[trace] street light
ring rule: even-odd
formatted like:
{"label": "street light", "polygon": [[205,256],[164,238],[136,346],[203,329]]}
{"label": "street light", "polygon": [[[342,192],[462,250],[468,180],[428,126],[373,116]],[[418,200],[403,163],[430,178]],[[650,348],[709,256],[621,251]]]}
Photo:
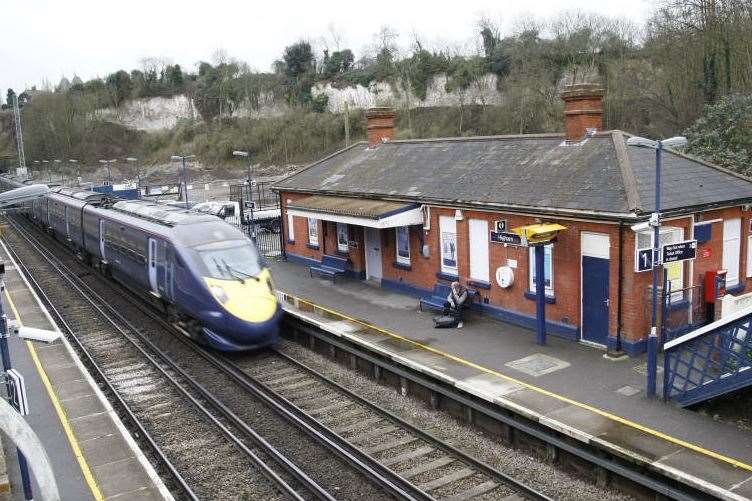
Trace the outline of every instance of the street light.
{"label": "street light", "polygon": [[77,170],[77,185],[80,186],[80,168],[78,165],[78,160],[74,159],[69,159],[68,162],[75,165]]}
{"label": "street light", "polygon": [[[248,171],[246,183],[248,187],[248,198],[250,210],[249,226],[249,230],[251,237],[255,242],[256,238],[256,233],[254,213],[253,189],[252,170],[252,164],[249,159],[248,167]],[[250,156],[250,151],[243,151],[237,150],[232,152],[234,156],[249,158]]]}
{"label": "street light", "polygon": [[101,159],[100,158],[99,163],[106,165],[108,173],[108,183],[111,187],[112,184],[111,175],[111,164],[117,162],[117,161],[118,160],[114,159],[109,160]]}
{"label": "street light", "polygon": [[[56,164],[60,164],[62,161],[58,159],[54,159],[53,162]],[[52,174],[50,169],[49,174],[49,178],[51,184],[52,181]]]}
{"label": "street light", "polygon": [[681,135],[664,140],[655,141],[641,137],[630,137],[627,141],[627,145],[632,146],[652,148],[656,150],[655,201],[655,208],[648,224],[653,227],[652,285],[652,314],[651,329],[648,340],[647,381],[646,393],[648,397],[654,397],[656,393],[658,339],[657,334],[657,320],[658,298],[657,292],[659,263],[660,259],[660,217],[662,152],[664,147],[684,147],[687,143],[687,139]]}
{"label": "street light", "polygon": [[[125,160],[130,163],[137,162],[138,160],[137,158],[133,157],[126,157]],[[137,188],[140,188],[140,169],[137,168]]]}
{"label": "street light", "polygon": [[189,209],[188,184],[186,162],[187,159],[195,158],[195,155],[189,155],[185,156],[177,155],[172,155],[171,158],[172,161],[182,161],[183,182],[185,197],[186,209]]}

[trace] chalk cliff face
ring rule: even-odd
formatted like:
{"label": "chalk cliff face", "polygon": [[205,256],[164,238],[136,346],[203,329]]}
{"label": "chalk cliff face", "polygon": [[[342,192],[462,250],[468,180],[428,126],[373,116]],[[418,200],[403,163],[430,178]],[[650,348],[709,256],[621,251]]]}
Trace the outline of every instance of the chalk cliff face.
{"label": "chalk cliff face", "polygon": [[[350,109],[362,109],[386,104],[401,108],[456,106],[472,104],[483,105],[502,104],[503,96],[496,88],[496,75],[488,74],[466,89],[458,89],[451,92],[446,91],[447,77],[442,74],[434,77],[428,85],[425,99],[420,99],[402,83],[375,82],[367,87],[359,86],[338,88],[329,83],[315,85],[312,91],[314,96],[325,94],[328,98],[328,110],[335,113],[343,112],[346,102]],[[171,97],[161,97],[147,98],[128,101],[118,108],[111,108],[101,111],[102,116],[112,121],[138,130],[153,131],[172,128],[181,120],[201,120],[200,115],[190,98],[183,94]],[[258,99],[259,106],[253,109],[246,103],[240,103],[233,112],[233,116],[260,118],[275,116],[285,113],[289,107],[284,101],[277,99],[271,94],[264,94]]]}
{"label": "chalk cliff face", "polygon": [[178,95],[170,97],[157,97],[132,100],[127,101],[117,108],[110,108],[101,111],[101,116],[106,119],[139,130],[153,131],[173,128],[180,119],[197,119],[199,115],[193,104],[191,99],[184,95]]}

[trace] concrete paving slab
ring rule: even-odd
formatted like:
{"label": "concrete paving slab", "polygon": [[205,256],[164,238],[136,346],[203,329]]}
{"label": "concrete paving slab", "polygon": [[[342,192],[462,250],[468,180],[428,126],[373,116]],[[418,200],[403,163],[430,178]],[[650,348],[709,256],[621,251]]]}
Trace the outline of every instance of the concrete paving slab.
{"label": "concrete paving slab", "polygon": [[96,466],[114,462],[133,457],[133,453],[122,440],[121,437],[115,434],[104,435],[86,440],[82,440],[79,442],[82,450],[91,466]]}
{"label": "concrete paving slab", "polygon": [[727,463],[719,461],[713,458],[699,454],[693,451],[682,449],[659,460],[655,464],[662,466],[667,471],[682,474],[690,473],[713,485],[720,486],[726,489],[730,489],[734,486],[752,478],[752,472],[738,468],[729,468]]}
{"label": "concrete paving slab", "polygon": [[732,488],[732,492],[746,499],[752,499],[752,476],[750,478],[738,484]]}
{"label": "concrete paving slab", "polygon": [[662,458],[678,452],[681,448],[679,445],[668,442],[655,436],[623,425],[617,422],[611,422],[611,428],[593,439],[593,443],[601,443],[606,447],[619,453],[625,458],[650,463],[655,462]]}
{"label": "concrete paving slab", "polygon": [[69,421],[72,427],[79,440],[84,441],[108,435],[114,435],[119,432],[107,413],[103,413],[80,417]]}
{"label": "concrete paving slab", "polygon": [[[139,499],[130,495],[142,489],[150,487],[149,479],[145,475],[141,466],[138,461],[133,458],[127,458],[120,461],[107,463],[96,466],[92,468],[94,474],[98,481],[104,497],[107,498],[120,494],[125,499]],[[151,499],[153,498],[147,497],[144,499]]]}
{"label": "concrete paving slab", "polygon": [[505,396],[522,389],[523,387],[517,383],[511,382],[490,374],[481,374],[469,377],[457,382],[455,386],[481,398],[492,401],[498,397]]}
{"label": "concrete paving slab", "polygon": [[541,420],[544,425],[548,421],[552,421],[557,423],[556,427],[563,425],[569,427],[571,431],[570,435],[583,441],[589,441],[594,437],[605,433],[613,428],[613,421],[602,416],[595,414],[588,410],[575,406],[568,406],[553,411],[545,415]]}
{"label": "concrete paving slab", "polygon": [[64,402],[67,414],[69,419],[75,419],[79,417],[106,412],[106,409],[96,395],[88,395],[86,396],[69,399]]}
{"label": "concrete paving slab", "polygon": [[501,398],[497,398],[496,401],[504,400],[502,401],[510,402],[518,408],[523,409],[526,416],[537,420],[539,416],[545,415],[557,410],[571,406],[569,404],[559,400],[553,399],[545,395],[527,388],[524,388],[517,391],[509,393]]}
{"label": "concrete paving slab", "polygon": [[505,363],[505,366],[535,377],[546,375],[568,367],[572,364],[568,362],[542,353],[536,353],[517,360]]}
{"label": "concrete paving slab", "polygon": [[69,380],[60,386],[58,393],[58,396],[62,401],[84,397],[82,396],[95,395],[91,387],[86,380],[82,379],[77,380]]}

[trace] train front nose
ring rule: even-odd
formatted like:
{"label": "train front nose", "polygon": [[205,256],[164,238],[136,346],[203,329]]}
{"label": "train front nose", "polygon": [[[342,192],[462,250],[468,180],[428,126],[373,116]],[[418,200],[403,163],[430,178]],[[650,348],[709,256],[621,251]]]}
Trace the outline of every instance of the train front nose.
{"label": "train front nose", "polygon": [[277,341],[277,326],[281,312],[272,284],[269,272],[265,269],[256,277],[239,280],[227,280],[205,277],[204,279],[212,295],[221,307],[221,319],[217,318],[208,326],[207,338],[220,349],[246,349],[268,345]]}

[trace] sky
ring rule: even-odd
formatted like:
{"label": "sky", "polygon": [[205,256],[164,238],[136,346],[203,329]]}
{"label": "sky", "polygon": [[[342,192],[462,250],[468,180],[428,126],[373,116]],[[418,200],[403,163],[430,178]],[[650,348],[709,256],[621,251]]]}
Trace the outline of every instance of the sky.
{"label": "sky", "polygon": [[445,1],[375,0],[359,3],[353,0],[315,1],[283,0],[269,1],[215,0],[200,2],[192,0],[98,0],[6,0],[2,9],[3,27],[0,31],[0,96],[4,99],[6,88],[22,89],[33,85],[42,86],[45,80],[55,86],[63,75],[70,79],[75,73],[85,80],[106,75],[117,70],[138,68],[144,57],[159,57],[193,72],[198,61],[210,61],[218,49],[260,71],[268,71],[274,60],[279,58],[285,46],[302,39],[312,41],[315,48],[329,47],[336,50],[331,33],[337,33],[342,40],[340,47],[352,49],[358,59],[382,26],[389,26],[400,35],[397,43],[407,47],[416,33],[427,47],[471,48],[476,38],[478,18],[485,16],[500,24],[503,32],[512,32],[517,20],[523,17],[549,18],[562,11],[579,10],[626,18],[641,24],[650,14],[655,2],[612,0],[529,0],[525,1],[481,0]]}

